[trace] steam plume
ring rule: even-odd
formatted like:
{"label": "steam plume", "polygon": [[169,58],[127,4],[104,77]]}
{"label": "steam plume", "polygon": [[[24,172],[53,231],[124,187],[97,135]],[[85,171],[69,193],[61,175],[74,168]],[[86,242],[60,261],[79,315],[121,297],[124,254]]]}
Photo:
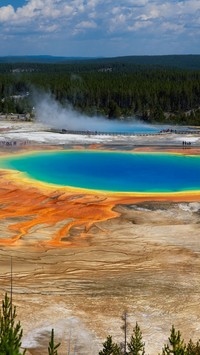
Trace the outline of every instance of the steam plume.
{"label": "steam plume", "polygon": [[143,131],[146,129],[154,131],[156,129],[133,118],[130,123],[117,121],[95,116],[91,117],[79,113],[72,109],[71,107],[65,108],[58,102],[49,94],[44,94],[39,96],[37,94],[35,107],[36,111],[36,115],[39,121],[53,128],[70,130],[87,131],[110,132],[114,132],[139,131]]}

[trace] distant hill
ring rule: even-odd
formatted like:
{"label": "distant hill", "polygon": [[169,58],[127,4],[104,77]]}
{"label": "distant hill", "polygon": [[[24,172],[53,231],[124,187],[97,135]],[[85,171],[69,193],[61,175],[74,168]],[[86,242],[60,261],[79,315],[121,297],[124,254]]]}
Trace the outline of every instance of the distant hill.
{"label": "distant hill", "polygon": [[188,69],[199,70],[200,68],[200,55],[162,55],[158,56],[127,56],[110,58],[94,59],[93,58],[92,62],[98,61],[106,63],[106,62],[111,63],[111,62],[116,63],[122,63],[132,65],[148,66],[165,67],[171,67],[184,69]]}
{"label": "distant hill", "polygon": [[84,59],[85,60],[91,59],[92,58],[72,57],[61,57],[46,55],[43,55],[39,56],[8,56],[0,57],[0,63],[50,63],[54,64],[59,63],[65,62],[63,63],[69,62],[80,61]]}
{"label": "distant hill", "polygon": [[168,67],[193,70],[200,70],[200,55],[171,55],[149,56],[127,56],[104,58],[78,57],[60,57],[45,55],[43,56],[10,56],[0,57],[0,63],[8,63],[12,64],[21,63],[32,63],[55,64],[77,64],[75,63],[83,64],[104,65],[108,66],[117,65],[124,66],[130,69],[134,66],[139,66],[164,67]]}

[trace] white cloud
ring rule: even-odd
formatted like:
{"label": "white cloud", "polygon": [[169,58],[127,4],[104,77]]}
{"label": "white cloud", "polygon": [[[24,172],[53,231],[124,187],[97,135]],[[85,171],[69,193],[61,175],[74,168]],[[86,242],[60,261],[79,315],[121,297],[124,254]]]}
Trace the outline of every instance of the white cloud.
{"label": "white cloud", "polygon": [[55,25],[45,26],[47,25],[43,26],[44,25],[40,26],[40,31],[44,32],[45,33],[49,33],[56,32],[58,28],[58,27],[59,26]]}
{"label": "white cloud", "polygon": [[10,5],[2,7],[0,7],[0,22],[6,22],[13,18],[15,14],[14,8]]}
{"label": "white cloud", "polygon": [[96,28],[97,26],[95,22],[91,21],[84,21],[80,22],[77,26],[77,28],[87,29],[88,27],[88,29],[91,28]]}
{"label": "white cloud", "polygon": [[152,25],[152,22],[148,20],[144,20],[146,21],[137,21],[133,23],[135,24],[128,26],[128,31],[132,32],[137,31],[142,29],[146,29],[148,27]]}
{"label": "white cloud", "polygon": [[[117,28],[124,25],[128,27],[133,26],[133,23],[142,23],[138,27],[146,26],[145,21],[163,18],[169,23],[175,23],[181,21],[183,25],[190,22],[193,15],[196,20],[196,13],[200,8],[200,0],[175,1],[169,0],[165,2],[157,0],[130,0],[118,1],[117,5],[110,0],[105,1],[101,0],[71,0],[67,1],[61,0],[30,0],[25,3],[23,7],[20,7],[15,11],[11,5],[0,7],[0,22],[4,23],[6,22],[11,25],[17,25],[23,23],[29,23],[31,24],[52,22],[51,25],[62,28],[64,23],[66,29],[67,25],[76,27],[81,23],[92,23],[90,19],[97,19],[99,24],[103,26],[102,31],[110,33],[115,31],[119,32]],[[159,31],[157,21],[156,26]],[[161,30],[164,30],[163,25]],[[88,26],[88,29],[92,27]]]}
{"label": "white cloud", "polygon": [[165,23],[162,23],[161,27],[165,32],[168,31],[173,31],[173,32],[175,31],[177,33],[181,33],[185,30],[184,29],[183,25],[174,23],[167,22],[163,22]]}
{"label": "white cloud", "polygon": [[86,39],[92,33],[91,29],[95,29],[95,33],[98,37],[103,39],[107,37],[110,40],[123,37],[127,35],[127,42],[133,32],[135,37],[145,36],[145,31],[147,37],[160,37],[171,32],[171,36],[175,39],[181,34],[187,36],[191,36],[195,28],[197,34],[200,30],[200,0],[170,0],[166,1],[158,0],[118,0],[118,3],[111,0],[27,0],[23,6],[19,7],[15,10],[11,4],[0,8],[0,25],[1,35],[7,34],[14,37],[20,31],[22,37],[28,33],[29,37],[44,34],[47,40],[47,33],[59,33],[60,38],[74,41],[74,35],[78,41],[80,34],[80,40]]}
{"label": "white cloud", "polygon": [[79,23],[78,23],[74,29],[73,31],[73,35],[77,35],[81,33],[83,33],[88,30],[91,29],[95,29],[97,26],[95,22],[93,21],[83,21]]}

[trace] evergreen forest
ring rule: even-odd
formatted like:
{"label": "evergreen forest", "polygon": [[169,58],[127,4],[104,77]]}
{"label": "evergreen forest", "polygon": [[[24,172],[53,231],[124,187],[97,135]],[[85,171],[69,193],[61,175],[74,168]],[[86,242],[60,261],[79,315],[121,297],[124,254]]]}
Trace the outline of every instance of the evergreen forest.
{"label": "evergreen forest", "polygon": [[161,57],[157,62],[151,58],[145,61],[143,57],[132,60],[128,57],[86,60],[70,60],[63,62],[0,62],[0,113],[5,114],[21,114],[28,113],[33,114],[32,110],[34,106],[33,92],[48,92],[65,107],[69,105],[79,112],[92,116],[102,115],[110,119],[130,119],[136,116],[149,123],[158,123],[192,125],[200,126],[200,56],[173,56],[163,56],[161,65]]}

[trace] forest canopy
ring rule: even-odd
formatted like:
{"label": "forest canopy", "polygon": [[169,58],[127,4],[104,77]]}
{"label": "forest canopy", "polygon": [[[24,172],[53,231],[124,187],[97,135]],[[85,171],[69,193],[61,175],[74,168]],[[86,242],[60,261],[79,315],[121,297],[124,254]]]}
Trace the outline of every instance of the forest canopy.
{"label": "forest canopy", "polygon": [[32,98],[33,89],[51,93],[63,106],[71,105],[75,109],[91,116],[102,115],[111,119],[116,118],[126,119],[137,116],[148,122],[171,123],[200,125],[200,56],[180,56],[180,62],[178,67],[178,56],[164,56],[162,65],[157,59],[162,57],[151,57],[145,62],[144,57],[137,61],[131,57],[79,60],[71,60],[56,63],[32,62],[0,62],[0,113],[24,113],[31,112],[34,105]]}

